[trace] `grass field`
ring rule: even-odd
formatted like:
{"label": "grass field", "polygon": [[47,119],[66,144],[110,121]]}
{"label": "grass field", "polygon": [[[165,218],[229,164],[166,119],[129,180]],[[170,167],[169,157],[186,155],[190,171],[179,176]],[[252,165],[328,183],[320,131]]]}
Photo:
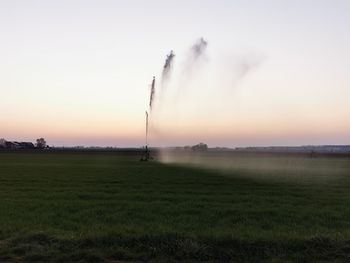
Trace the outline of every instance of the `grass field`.
{"label": "grass field", "polygon": [[[211,169],[164,164],[157,162],[140,162],[138,156],[125,156],[109,154],[47,153],[0,153],[0,262],[184,262],[346,262],[350,260],[350,158],[273,157],[241,157],[224,157],[232,160],[231,164],[223,170],[216,170],[214,166],[206,165]],[[259,162],[270,165],[259,166]]]}

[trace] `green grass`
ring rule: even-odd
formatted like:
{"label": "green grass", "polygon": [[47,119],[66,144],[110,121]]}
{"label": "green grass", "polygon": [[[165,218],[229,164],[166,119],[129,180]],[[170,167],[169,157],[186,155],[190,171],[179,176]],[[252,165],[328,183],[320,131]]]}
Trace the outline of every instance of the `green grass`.
{"label": "green grass", "polygon": [[[104,154],[50,154],[0,153],[0,262],[112,262],[116,260],[158,262],[195,262],[199,261],[238,262],[342,262],[350,259],[350,158],[315,158],[297,157],[288,158],[288,162],[294,162],[309,169],[264,169],[261,176],[258,169],[248,169],[244,167],[221,171],[167,165],[156,162],[139,162],[139,157]],[[321,171],[310,167],[324,167],[328,175],[316,176]],[[282,163],[287,160],[270,158],[272,163]],[[292,181],[293,173],[297,179]]]}

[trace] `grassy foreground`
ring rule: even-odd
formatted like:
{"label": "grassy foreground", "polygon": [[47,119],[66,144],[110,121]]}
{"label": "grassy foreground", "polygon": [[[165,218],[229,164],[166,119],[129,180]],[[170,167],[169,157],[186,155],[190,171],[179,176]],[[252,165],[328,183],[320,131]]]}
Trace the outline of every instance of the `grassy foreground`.
{"label": "grassy foreground", "polygon": [[[52,154],[0,153],[0,262],[118,262],[122,261],[141,262],[316,262],[344,262],[350,259],[350,158],[315,158],[310,161],[315,166],[341,168],[343,172],[326,180],[309,179],[296,182],[285,180],[278,174],[271,179],[243,169],[234,171],[230,174],[217,171],[166,165],[155,162],[140,162],[137,156],[121,156],[109,154]],[[282,173],[279,168],[274,173]],[[311,174],[305,174],[305,178],[309,178]],[[318,175],[312,174],[313,179]]]}

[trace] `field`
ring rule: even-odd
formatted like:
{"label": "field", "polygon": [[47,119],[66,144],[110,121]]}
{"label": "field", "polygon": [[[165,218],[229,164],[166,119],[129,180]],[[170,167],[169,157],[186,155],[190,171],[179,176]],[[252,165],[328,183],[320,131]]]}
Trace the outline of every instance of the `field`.
{"label": "field", "polygon": [[[191,160],[183,156],[174,163],[140,162],[138,156],[107,153],[0,153],[0,262],[345,262],[350,260],[350,157],[340,157],[279,156],[273,155],[211,156],[197,157]],[[189,166],[177,165],[186,162]]]}

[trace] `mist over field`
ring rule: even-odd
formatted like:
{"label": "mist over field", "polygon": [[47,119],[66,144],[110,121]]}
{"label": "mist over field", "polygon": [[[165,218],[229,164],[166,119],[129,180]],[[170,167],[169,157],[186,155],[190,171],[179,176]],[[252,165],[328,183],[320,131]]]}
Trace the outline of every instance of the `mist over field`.
{"label": "mist over field", "polygon": [[288,181],[298,183],[309,182],[320,183],[325,183],[329,181],[336,181],[344,177],[348,176],[350,169],[350,163],[347,157],[339,158],[330,158],[326,156],[321,156],[315,157],[307,153],[296,154],[280,153],[259,153],[211,152],[197,152],[189,150],[178,151],[174,150],[165,149],[160,152],[160,161],[164,163],[169,164],[212,170],[230,176],[244,176],[264,180]]}

